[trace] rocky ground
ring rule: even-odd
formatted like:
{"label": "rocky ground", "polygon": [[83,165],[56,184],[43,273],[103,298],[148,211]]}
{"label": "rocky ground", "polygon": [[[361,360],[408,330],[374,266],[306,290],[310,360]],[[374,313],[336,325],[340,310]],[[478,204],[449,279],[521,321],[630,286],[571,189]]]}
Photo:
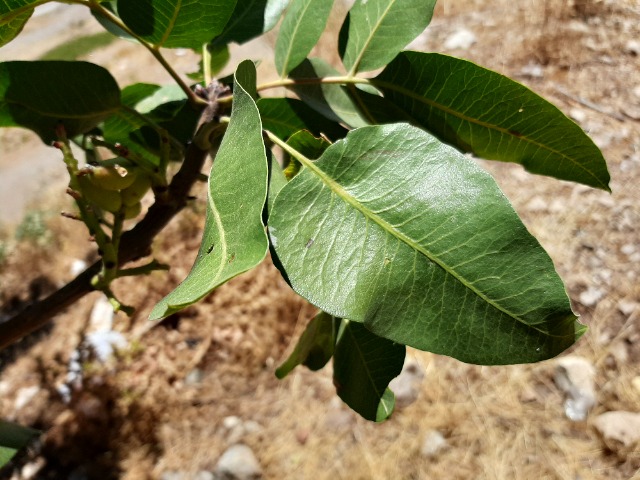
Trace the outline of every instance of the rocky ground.
{"label": "rocky ground", "polygon": [[[0,416],[45,430],[44,438],[4,474],[7,478],[140,479],[282,478],[301,479],[616,479],[640,478],[640,192],[640,6],[637,1],[553,0],[538,2],[441,1],[431,26],[412,47],[462,56],[517,79],[555,103],[590,134],[607,157],[613,194],[527,174],[519,166],[482,162],[495,176],[529,228],[549,252],[567,286],[575,310],[590,329],[576,347],[558,359],[533,365],[479,367],[423,352],[411,351],[404,371],[394,387],[400,404],[393,418],[381,425],[366,423],[337,400],[328,367],[319,374],[301,370],[278,382],[273,373],[314,310],[292,293],[269,262],[221,287],[203,302],[151,329],[145,319],[153,304],[186,275],[197,250],[204,206],[201,201],[175,221],[154,245],[160,260],[172,263],[171,273],[157,273],[143,280],[124,279],[115,286],[124,301],[139,307],[135,317],[112,316],[98,294],[88,296],[61,316],[45,332],[2,354]],[[31,214],[17,229],[3,233],[5,258],[0,267],[0,298],[3,316],[70,279],[79,262],[92,258],[90,243],[69,241],[87,237],[82,227],[59,218],[42,205],[59,205],[63,184],[50,196],[25,195],[42,214]],[[169,81],[150,59],[123,41],[91,54],[90,60],[109,66],[123,85],[132,81]],[[37,145],[27,134],[2,131],[1,180],[11,168],[24,168]],[[172,53],[183,72],[193,68],[193,59],[183,52]],[[121,347],[115,359],[99,348],[107,344]],[[328,39],[318,52],[330,57],[335,47]]]}

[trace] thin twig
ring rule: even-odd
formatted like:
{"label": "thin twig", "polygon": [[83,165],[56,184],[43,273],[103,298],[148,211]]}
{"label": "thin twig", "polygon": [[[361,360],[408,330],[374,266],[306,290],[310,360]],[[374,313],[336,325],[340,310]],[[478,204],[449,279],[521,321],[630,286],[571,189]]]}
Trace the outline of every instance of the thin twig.
{"label": "thin twig", "polygon": [[[162,231],[173,217],[186,206],[192,186],[199,177],[209,150],[202,149],[192,142],[187,149],[183,163],[169,185],[166,194],[156,196],[156,200],[142,220],[132,229],[122,234],[117,264],[122,265],[149,255],[153,239]],[[28,306],[19,313],[0,324],[0,349],[4,348],[47,324],[55,316],[87,294],[95,290],[90,281],[101,271],[101,260],[90,266],[66,285],[42,300]],[[222,89],[210,89],[210,103],[215,103],[218,95],[227,93]]]}
{"label": "thin twig", "polygon": [[554,88],[555,91],[569,99],[580,104],[597,112],[608,116],[622,122],[626,121],[626,118],[622,115],[616,112],[611,111],[592,102],[579,96],[573,94],[569,92],[561,86],[556,85]]}

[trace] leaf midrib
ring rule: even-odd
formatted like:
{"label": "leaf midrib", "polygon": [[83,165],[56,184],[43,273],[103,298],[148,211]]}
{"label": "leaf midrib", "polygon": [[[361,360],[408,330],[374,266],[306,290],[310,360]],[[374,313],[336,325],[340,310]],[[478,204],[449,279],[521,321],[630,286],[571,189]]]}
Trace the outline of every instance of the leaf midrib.
{"label": "leaf midrib", "polygon": [[509,136],[517,140],[525,142],[559,156],[567,160],[593,178],[597,184],[602,186],[605,190],[610,191],[609,187],[600,180],[596,174],[566,154],[547,145],[539,142],[525,135],[517,136],[505,128],[485,122],[475,118],[467,116],[458,111],[446,106],[404,87],[383,80],[375,79],[369,80],[374,86],[388,89],[399,93],[409,97],[414,100],[451,115],[459,119]]}
{"label": "leaf midrib", "polygon": [[312,161],[293,148],[287,145],[288,148],[282,145],[289,153],[293,155],[312,172],[339,197],[391,235],[409,246],[420,253],[439,266],[468,289],[490,305],[529,328],[539,332],[545,335],[550,335],[550,333],[542,330],[535,325],[529,324],[517,315],[497,304],[476,288],[458,273],[451,269],[435,255],[422,246],[416,243],[410,238],[403,233],[399,231],[386,221],[366,208],[352,196],[339,184],[330,177],[316,165],[316,162]]}
{"label": "leaf midrib", "polygon": [[349,76],[354,76],[357,72],[363,57],[366,52],[368,47],[370,44],[383,21],[392,7],[396,2],[396,0],[392,0],[379,18],[367,39],[356,59],[353,66],[349,72]]}
{"label": "leaf midrib", "polygon": [[170,19],[165,31],[160,40],[155,46],[159,48],[166,42],[173,30],[175,26],[177,18],[179,14],[180,9],[182,5],[182,0],[177,0],[176,7],[175,7],[173,16]]}
{"label": "leaf midrib", "polygon": [[294,40],[301,25],[305,15],[313,0],[307,0],[307,1],[299,17],[300,21],[296,23],[294,28],[290,37],[290,41],[284,59],[283,68],[281,74],[283,76],[287,75],[288,63],[289,65],[292,50],[294,45]]}

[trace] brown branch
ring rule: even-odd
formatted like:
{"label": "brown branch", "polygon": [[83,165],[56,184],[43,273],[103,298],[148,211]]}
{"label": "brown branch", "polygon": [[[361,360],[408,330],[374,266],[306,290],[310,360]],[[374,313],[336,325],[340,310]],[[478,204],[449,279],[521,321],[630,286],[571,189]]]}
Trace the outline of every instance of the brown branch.
{"label": "brown branch", "polygon": [[[173,217],[185,207],[191,188],[201,174],[202,167],[209,151],[199,147],[195,141],[188,146],[182,166],[172,180],[166,193],[156,195],[156,202],[152,205],[143,219],[131,230],[125,232],[121,238],[118,258],[120,265],[149,255],[153,239],[162,231]],[[63,287],[45,298],[28,306],[23,310],[0,324],[0,350],[44,326],[56,315],[95,289],[91,285],[92,278],[101,271],[101,262],[97,261]],[[218,96],[228,94],[220,85],[214,84],[207,91],[211,103],[215,103]]]}

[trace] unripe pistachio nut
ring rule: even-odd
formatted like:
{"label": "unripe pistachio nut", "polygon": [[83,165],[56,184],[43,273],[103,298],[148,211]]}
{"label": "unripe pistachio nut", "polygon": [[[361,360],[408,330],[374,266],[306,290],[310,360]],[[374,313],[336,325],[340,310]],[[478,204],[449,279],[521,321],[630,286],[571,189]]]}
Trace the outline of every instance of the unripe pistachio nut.
{"label": "unripe pistachio nut", "polygon": [[136,217],[140,214],[142,209],[142,205],[141,202],[138,202],[132,205],[125,205],[124,208],[124,218],[127,219],[132,219]]}
{"label": "unripe pistachio nut", "polygon": [[134,182],[137,176],[137,172],[132,169],[126,169],[119,165],[104,165],[104,161],[103,164],[91,167],[91,170],[88,176],[93,184],[105,190],[118,191],[127,188]]}
{"label": "unripe pistachio nut", "polygon": [[131,185],[121,191],[122,201],[125,206],[131,206],[139,203],[151,186],[151,179],[147,175],[139,174]]}
{"label": "unripe pistachio nut", "polygon": [[81,193],[85,200],[102,210],[110,212],[115,212],[119,211],[122,205],[122,201],[120,193],[112,190],[106,190],[97,186],[86,177],[80,176],[78,179],[81,189]]}

